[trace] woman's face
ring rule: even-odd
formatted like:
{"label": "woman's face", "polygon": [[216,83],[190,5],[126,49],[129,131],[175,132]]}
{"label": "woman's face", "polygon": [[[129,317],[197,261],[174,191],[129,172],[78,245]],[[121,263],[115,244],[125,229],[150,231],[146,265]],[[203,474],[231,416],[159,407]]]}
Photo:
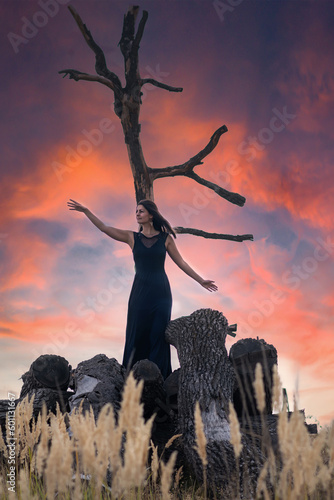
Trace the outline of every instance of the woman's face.
{"label": "woman's face", "polygon": [[136,218],[138,223],[141,224],[142,224],[153,221],[152,220],[152,216],[148,211],[143,205],[138,205],[136,209]]}

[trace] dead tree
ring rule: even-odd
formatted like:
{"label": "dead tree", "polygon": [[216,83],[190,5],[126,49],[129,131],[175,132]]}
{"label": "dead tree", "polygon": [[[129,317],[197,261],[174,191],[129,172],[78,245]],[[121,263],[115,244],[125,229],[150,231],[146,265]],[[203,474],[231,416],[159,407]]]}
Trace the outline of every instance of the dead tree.
{"label": "dead tree", "polygon": [[[139,116],[143,86],[149,84],[171,92],[182,92],[182,87],[174,87],[158,81],[152,78],[140,78],[138,54],[140,44],[148,17],[148,13],[144,10],[136,32],[136,21],[139,11],[139,6],[131,6],[124,17],[122,36],[119,45],[124,59],[125,73],[125,86],[123,87],[120,78],[113,72],[108,69],[104,53],[100,46],[96,43],[91,33],[73,7],[68,7],[88,45],[95,54],[95,65],[96,75],[89,74],[75,69],[65,69],[58,72],[76,81],[80,80],[97,82],[110,88],[114,94],[114,110],[116,115],[121,121],[134,181],[136,199],[137,203],[141,200],[146,198],[154,200],[153,182],[159,178],[183,175],[190,178],[212,190],[219,196],[241,207],[245,204],[245,197],[227,190],[218,185],[203,178],[193,171],[195,167],[202,164],[205,157],[209,155],[217,145],[221,135],[228,131],[226,125],[221,126],[214,132],[207,145],[198,153],[182,164],[160,168],[150,168],[145,161],[140,139],[141,126],[139,122]],[[236,241],[253,240],[253,235],[249,234],[239,235],[233,235],[207,232],[193,228],[176,227],[174,232],[191,234],[207,238],[231,240]]]}

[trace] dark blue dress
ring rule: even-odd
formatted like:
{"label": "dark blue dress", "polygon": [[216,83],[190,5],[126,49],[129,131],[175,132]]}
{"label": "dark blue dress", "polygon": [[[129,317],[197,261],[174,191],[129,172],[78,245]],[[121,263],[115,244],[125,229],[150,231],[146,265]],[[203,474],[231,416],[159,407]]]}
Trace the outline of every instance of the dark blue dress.
{"label": "dark blue dress", "polygon": [[129,299],[126,334],[126,340],[123,361],[123,366],[130,369],[138,360],[147,359],[157,364],[165,379],[171,372],[170,347],[165,340],[164,334],[171,317],[172,297],[169,282],[164,267],[166,252],[165,244],[168,233],[161,232],[153,237],[147,237],[140,233],[134,233],[134,241],[133,254],[135,265],[135,276]]}

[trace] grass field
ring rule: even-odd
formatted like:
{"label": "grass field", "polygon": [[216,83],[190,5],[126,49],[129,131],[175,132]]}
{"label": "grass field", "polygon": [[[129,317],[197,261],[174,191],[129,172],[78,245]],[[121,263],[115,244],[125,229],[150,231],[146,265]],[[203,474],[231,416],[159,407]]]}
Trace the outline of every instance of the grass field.
{"label": "grass field", "polygon": [[[14,417],[9,418],[7,425],[7,445],[0,434],[1,467],[0,476],[0,499],[7,499],[100,499],[203,499],[209,497],[205,487],[189,477],[183,477],[183,468],[175,469],[176,451],[171,455],[167,464],[151,442],[151,431],[154,417],[145,422],[140,402],[142,383],[137,384],[130,373],[124,390],[121,410],[116,424],[112,407],[108,404],[102,409],[96,422],[92,412],[84,414],[77,412],[70,415],[42,413],[36,422],[32,422],[33,401],[24,400],[17,406]],[[334,499],[334,423],[320,430],[319,434],[311,435],[307,432],[302,415],[296,411],[289,420],[285,408],[279,412],[278,431],[281,462],[280,467],[272,450],[266,449],[267,460],[257,482],[257,498],[302,500],[311,499]],[[198,405],[195,412],[196,434],[196,447],[205,469],[206,463],[206,440]],[[238,458],[242,445],[238,422],[232,406],[230,409],[231,442]],[[237,484],[229,484],[228,493],[221,492],[216,498],[237,500],[239,496]],[[257,402],[260,410],[263,401],[260,374],[258,374],[255,384]],[[280,383],[276,375],[273,392],[276,406],[280,404]]]}

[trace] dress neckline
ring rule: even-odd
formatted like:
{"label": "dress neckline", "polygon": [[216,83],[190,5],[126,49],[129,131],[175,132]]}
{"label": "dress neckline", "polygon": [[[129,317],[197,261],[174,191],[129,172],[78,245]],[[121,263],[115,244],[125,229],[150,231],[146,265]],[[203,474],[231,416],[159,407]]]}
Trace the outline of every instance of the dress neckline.
{"label": "dress neckline", "polygon": [[159,232],[156,234],[152,236],[146,236],[143,232],[139,232],[139,234],[140,234],[146,238],[149,239],[151,239],[160,235],[161,233]]}

